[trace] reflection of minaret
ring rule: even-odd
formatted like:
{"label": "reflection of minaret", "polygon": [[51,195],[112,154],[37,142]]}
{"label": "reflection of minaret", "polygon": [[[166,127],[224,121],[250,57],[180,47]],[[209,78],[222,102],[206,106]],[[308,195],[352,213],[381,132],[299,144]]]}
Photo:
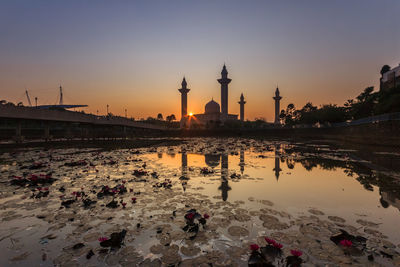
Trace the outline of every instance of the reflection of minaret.
{"label": "reflection of minaret", "polygon": [[[184,177],[188,178],[187,175],[187,165],[188,161],[187,159],[187,155],[186,151],[182,151],[181,168],[181,175]],[[186,189],[186,182],[187,181],[183,180],[182,185],[184,192]]]}
{"label": "reflection of minaret", "polygon": [[222,197],[223,201],[226,201],[228,197],[228,191],[231,190],[231,187],[229,186],[227,176],[228,178],[228,154],[222,154],[221,157],[221,184],[219,188],[218,189],[222,191]]}
{"label": "reflection of minaret", "polygon": [[246,104],[246,103],[244,100],[243,92],[240,97],[240,101],[238,102],[240,105],[240,121],[244,121],[244,104]]}
{"label": "reflection of minaret", "polygon": [[245,166],[244,157],[244,149],[242,148],[240,148],[240,163],[239,163],[241,174],[243,174],[244,170],[244,164]]}
{"label": "reflection of minaret", "polygon": [[280,95],[280,93],[278,88],[277,86],[275,93],[275,97],[272,98],[275,100],[275,119],[274,123],[276,124],[280,124],[280,118],[279,120],[280,110],[280,101],[282,98]]}
{"label": "reflection of minaret", "polygon": [[181,164],[182,172],[182,176],[186,176],[187,172],[187,154],[184,150],[182,153],[182,160]]}
{"label": "reflection of minaret", "polygon": [[187,83],[184,76],[182,83],[181,82],[182,88],[178,89],[178,90],[181,94],[181,127],[183,126],[185,117],[187,116],[187,93],[191,90],[187,88]]}
{"label": "reflection of minaret", "polygon": [[281,170],[282,172],[282,169],[280,169],[280,159],[278,151],[279,147],[279,145],[276,145],[275,148],[275,168],[272,170],[275,171],[275,176],[277,181],[278,181],[280,173]]}
{"label": "reflection of minaret", "polygon": [[221,78],[217,80],[221,85],[221,108],[222,120],[226,120],[228,112],[228,85],[231,81],[232,80],[228,78],[228,73],[225,65],[225,63],[221,72]]}

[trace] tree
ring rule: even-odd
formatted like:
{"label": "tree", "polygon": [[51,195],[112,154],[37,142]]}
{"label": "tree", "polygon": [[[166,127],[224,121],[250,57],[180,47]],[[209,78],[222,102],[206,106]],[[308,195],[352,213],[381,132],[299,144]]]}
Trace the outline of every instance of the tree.
{"label": "tree", "polygon": [[159,120],[163,120],[163,116],[160,112],[157,116],[158,121]]}
{"label": "tree", "polygon": [[352,119],[357,119],[375,115],[374,114],[375,106],[376,106],[378,99],[378,95],[377,93],[373,93],[374,87],[366,87],[363,92],[356,97],[355,101],[350,102],[351,106],[349,110],[349,114]]}
{"label": "tree", "polygon": [[176,120],[176,118],[174,114],[172,114],[168,116],[167,115],[166,120],[169,122],[171,122]]}
{"label": "tree", "polygon": [[302,109],[297,112],[298,115],[297,119],[299,123],[306,124],[313,124],[317,122],[318,120],[318,109],[315,105],[314,107],[311,102],[308,102]]}
{"label": "tree", "polygon": [[287,107],[285,113],[285,115],[284,120],[286,125],[290,125],[290,126],[295,124],[296,119],[297,115],[297,112],[293,103],[290,103]]}

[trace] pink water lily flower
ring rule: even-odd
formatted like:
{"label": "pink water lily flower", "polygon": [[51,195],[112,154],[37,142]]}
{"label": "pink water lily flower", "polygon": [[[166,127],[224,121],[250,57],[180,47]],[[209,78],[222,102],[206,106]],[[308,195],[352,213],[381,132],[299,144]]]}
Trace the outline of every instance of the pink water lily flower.
{"label": "pink water lily flower", "polygon": [[185,215],[185,218],[189,220],[192,220],[194,218],[195,214],[193,213],[189,213]]}
{"label": "pink water lily flower", "polygon": [[268,244],[273,245],[277,242],[276,241],[267,237],[265,237],[265,240]]}
{"label": "pink water lily flower", "polygon": [[352,245],[352,241],[344,239],[340,241],[340,245],[341,245],[345,247],[351,247]]}
{"label": "pink water lily flower", "polygon": [[100,242],[102,242],[108,240],[108,237],[101,237],[97,240]]}
{"label": "pink water lily flower", "polygon": [[293,256],[298,257],[302,256],[302,252],[299,250],[292,250],[290,251]]}
{"label": "pink water lily flower", "polygon": [[210,216],[206,213],[202,216],[206,219],[210,218]]}
{"label": "pink water lily flower", "polygon": [[272,245],[276,248],[280,249],[284,246],[283,245],[279,243],[275,243]]}
{"label": "pink water lily flower", "polygon": [[127,203],[124,202],[121,203],[123,207],[124,209],[127,204]]}
{"label": "pink water lily flower", "polygon": [[251,243],[250,248],[252,251],[256,251],[260,248],[258,244],[252,244]]}

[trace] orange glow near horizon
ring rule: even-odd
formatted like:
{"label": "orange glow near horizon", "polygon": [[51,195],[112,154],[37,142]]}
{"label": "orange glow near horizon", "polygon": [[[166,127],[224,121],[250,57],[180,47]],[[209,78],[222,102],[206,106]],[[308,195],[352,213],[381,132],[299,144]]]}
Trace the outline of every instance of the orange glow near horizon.
{"label": "orange glow near horizon", "polygon": [[190,111],[189,116],[193,116],[193,112],[191,112]]}

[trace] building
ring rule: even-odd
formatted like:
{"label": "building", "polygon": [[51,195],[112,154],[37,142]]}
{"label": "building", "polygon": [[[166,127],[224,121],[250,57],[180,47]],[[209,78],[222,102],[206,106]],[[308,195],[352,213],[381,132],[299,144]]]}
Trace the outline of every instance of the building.
{"label": "building", "polygon": [[[224,64],[221,74],[221,78],[217,80],[221,85],[221,106],[213,99],[205,105],[204,113],[198,114],[187,114],[187,93],[191,90],[187,88],[187,84],[185,78],[182,82],[182,88],[178,89],[181,94],[181,111],[182,109],[181,119],[180,123],[182,128],[195,126],[199,127],[214,126],[220,125],[228,121],[238,121],[238,115],[234,114],[229,114],[228,109],[228,86],[231,80],[228,76],[228,72],[226,67]],[[245,105],[243,93],[241,97],[242,102],[241,107],[241,118],[245,119],[244,118],[244,103]]]}
{"label": "building", "polygon": [[396,67],[383,73],[380,79],[380,90],[386,90],[400,86],[400,63],[399,66]]}
{"label": "building", "polygon": [[273,98],[275,101],[275,117],[274,124],[279,125],[280,123],[280,100],[283,98],[280,95],[280,93],[278,87],[277,87],[275,92],[275,96]]}

